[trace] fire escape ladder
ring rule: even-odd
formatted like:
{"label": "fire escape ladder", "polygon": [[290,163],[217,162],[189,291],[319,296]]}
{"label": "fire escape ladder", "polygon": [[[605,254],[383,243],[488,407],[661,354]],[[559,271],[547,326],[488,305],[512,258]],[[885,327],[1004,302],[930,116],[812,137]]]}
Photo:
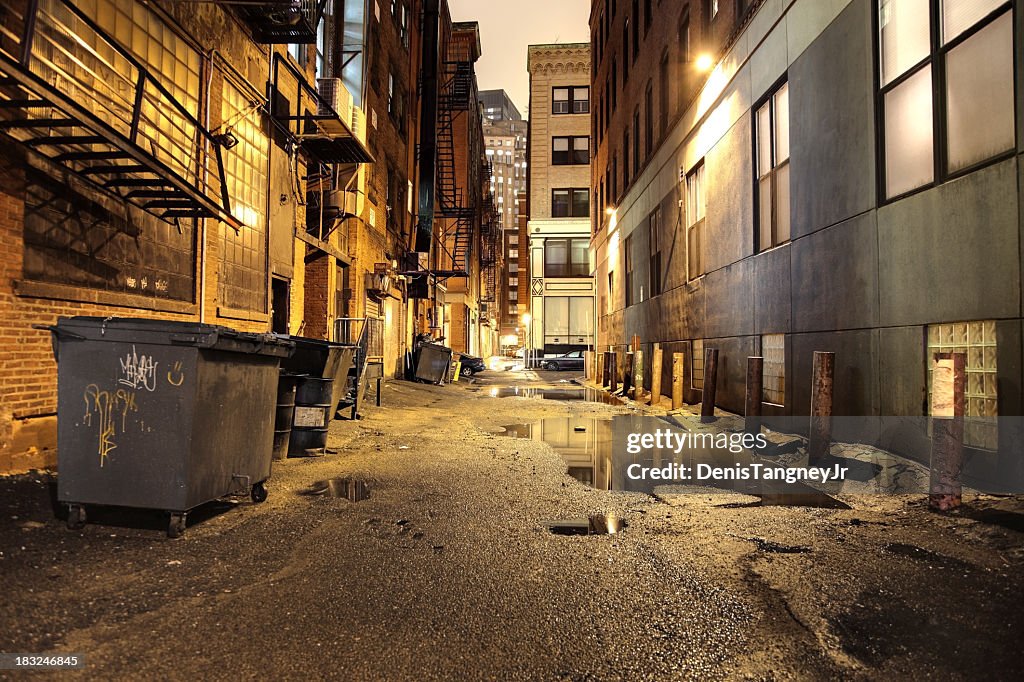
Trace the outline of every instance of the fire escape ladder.
{"label": "fire escape ladder", "polygon": [[436,216],[447,223],[439,241],[451,259],[452,270],[462,276],[468,275],[469,258],[472,251],[474,207],[459,183],[457,173],[454,123],[461,112],[469,110],[472,97],[472,62],[445,62],[445,79],[438,102],[437,147],[436,153],[437,167],[436,195],[437,199]]}

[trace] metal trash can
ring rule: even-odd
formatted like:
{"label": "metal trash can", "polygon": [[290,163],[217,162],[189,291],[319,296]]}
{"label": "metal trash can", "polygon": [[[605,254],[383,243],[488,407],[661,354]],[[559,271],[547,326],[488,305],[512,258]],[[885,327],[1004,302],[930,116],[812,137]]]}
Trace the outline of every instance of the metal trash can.
{"label": "metal trash can", "polygon": [[452,349],[441,345],[427,343],[420,346],[417,352],[415,378],[430,383],[440,383],[446,378],[453,359]]}
{"label": "metal trash can", "polygon": [[282,360],[282,369],[289,373],[323,379],[333,380],[330,397],[321,401],[332,404],[332,409],[329,414],[329,420],[334,418],[334,411],[344,396],[347,387],[349,371],[353,366],[358,346],[296,336],[280,336],[295,343],[295,352],[288,358]]}
{"label": "metal trash can", "polygon": [[279,377],[274,427],[273,458],[279,460],[287,459],[295,409],[296,389],[298,381],[304,377],[288,374],[282,371]]}
{"label": "metal trash can", "polygon": [[248,490],[256,503],[266,499],[265,481],[270,477],[279,362],[293,351],[293,343],[270,335],[244,333],[214,325],[122,318],[77,317],[60,319],[51,329],[58,366],[58,501],[69,506],[69,527],[80,527],[85,521],[85,505],[93,504],[164,510],[169,513],[168,535],[175,538],[184,530],[187,511],[225,495]]}
{"label": "metal trash can", "polygon": [[335,380],[312,377],[299,377],[296,391],[294,416],[288,452],[292,456],[306,456],[324,454],[327,443],[329,425],[336,405],[331,403]]}

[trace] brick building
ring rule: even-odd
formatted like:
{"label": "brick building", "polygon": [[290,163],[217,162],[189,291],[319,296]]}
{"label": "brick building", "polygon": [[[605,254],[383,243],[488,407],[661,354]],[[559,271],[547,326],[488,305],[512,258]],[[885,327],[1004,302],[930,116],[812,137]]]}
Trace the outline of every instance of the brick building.
{"label": "brick building", "polygon": [[306,230],[308,200],[350,180],[358,166],[372,158],[354,133],[352,115],[323,106],[315,88],[316,60],[297,61],[285,43],[316,44],[316,26],[324,19],[311,10],[293,10],[285,29],[279,15],[257,6],[233,9],[211,4],[44,0],[37,3],[3,2],[0,56],[6,76],[0,84],[0,138],[2,277],[0,281],[0,374],[6,386],[0,406],[0,473],[54,464],[56,385],[49,333],[35,328],[67,315],[130,316],[213,323],[250,331],[327,332],[330,303],[308,294],[320,272],[311,262],[323,254],[340,254],[338,236]]}
{"label": "brick building", "polygon": [[591,143],[590,96],[591,49],[589,44],[530,45],[528,49],[528,70],[530,74],[530,106],[528,167],[531,328],[527,335],[527,343],[539,356],[592,348],[594,343],[594,281],[591,275],[589,252],[591,199],[590,182]]}

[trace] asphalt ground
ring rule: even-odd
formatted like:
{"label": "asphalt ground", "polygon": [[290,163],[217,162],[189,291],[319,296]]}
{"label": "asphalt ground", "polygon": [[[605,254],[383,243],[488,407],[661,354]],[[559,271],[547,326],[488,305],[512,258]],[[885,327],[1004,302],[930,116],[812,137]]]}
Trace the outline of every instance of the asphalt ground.
{"label": "asphalt ground", "polygon": [[[0,479],[0,652],[82,654],[87,667],[61,677],[107,679],[575,680],[696,679],[1021,679],[1024,675],[1024,516],[1018,499],[973,497],[960,515],[932,515],[921,496],[843,498],[852,509],[750,506],[725,495],[652,495],[595,491],[570,478],[560,457],[545,443],[502,436],[503,426],[567,414],[605,416],[629,411],[625,406],[490,395],[492,386],[565,386],[569,373],[493,372],[447,387],[391,381],[383,390],[383,408],[369,408],[363,420],[332,422],[328,456],[275,462],[266,503],[231,498],[196,511],[184,536],[169,540],[160,513],[94,510],[85,529],[70,532],[54,512],[53,476],[44,473]],[[548,532],[549,521],[616,513],[629,524],[619,535],[562,536]],[[370,497],[357,503],[320,493],[323,480],[346,476],[367,485]]]}

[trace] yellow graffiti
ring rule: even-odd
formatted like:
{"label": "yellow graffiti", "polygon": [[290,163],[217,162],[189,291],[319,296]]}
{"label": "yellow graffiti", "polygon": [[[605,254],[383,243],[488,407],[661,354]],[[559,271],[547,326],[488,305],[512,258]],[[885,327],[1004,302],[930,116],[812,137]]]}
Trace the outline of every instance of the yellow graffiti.
{"label": "yellow graffiti", "polygon": [[181,361],[176,361],[172,369],[167,372],[167,382],[176,387],[181,386],[184,380],[184,375],[181,369]]}
{"label": "yellow graffiti", "polygon": [[119,389],[112,393],[107,390],[100,390],[96,384],[91,384],[86,387],[83,396],[86,406],[84,421],[87,426],[91,426],[93,412],[97,415],[99,432],[98,437],[98,453],[100,460],[100,467],[104,466],[106,459],[112,450],[118,448],[115,439],[117,435],[115,417],[119,413],[121,417],[122,434],[127,428],[127,417],[129,412],[137,412],[136,395],[134,391]]}

